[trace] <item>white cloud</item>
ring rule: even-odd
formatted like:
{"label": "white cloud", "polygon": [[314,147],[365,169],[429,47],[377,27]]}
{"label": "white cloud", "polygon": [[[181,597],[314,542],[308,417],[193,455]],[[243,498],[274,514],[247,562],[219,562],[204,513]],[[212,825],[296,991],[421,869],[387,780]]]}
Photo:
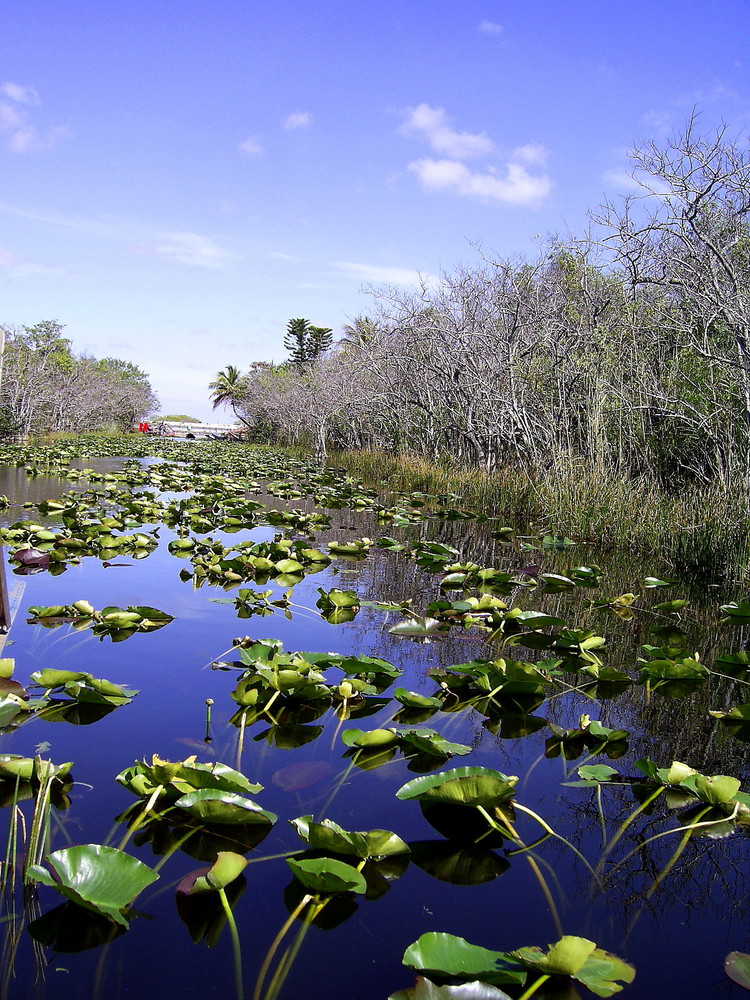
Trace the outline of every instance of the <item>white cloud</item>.
{"label": "white cloud", "polygon": [[15,262],[16,258],[14,254],[0,246],[0,268],[11,268]]}
{"label": "white cloud", "polygon": [[24,120],[22,115],[17,109],[2,101],[0,104],[0,130],[5,131],[20,128]]}
{"label": "white cloud", "polygon": [[289,114],[283,122],[283,128],[286,130],[292,130],[308,126],[312,121],[312,114],[308,112],[303,112],[300,111]]}
{"label": "white cloud", "polygon": [[54,147],[69,133],[65,127],[57,127],[49,129],[42,134],[34,125],[25,125],[12,133],[8,140],[8,147],[13,153],[24,154],[48,150]]}
{"label": "white cloud", "polygon": [[511,159],[532,165],[544,165],[548,157],[548,151],[540,144],[529,144],[515,148],[513,151]]}
{"label": "white cloud", "polygon": [[498,35],[504,32],[503,26],[497,23],[487,20],[482,20],[477,28],[481,32],[493,35]]}
{"label": "white cloud", "polygon": [[340,270],[354,275],[363,281],[374,283],[385,283],[393,285],[410,286],[420,286],[424,284],[431,287],[435,286],[438,280],[434,275],[403,268],[389,266],[373,265],[350,262],[332,262],[332,266]]}
{"label": "white cloud", "polygon": [[250,136],[238,145],[238,150],[250,157],[258,156],[263,154],[264,150],[257,137],[258,136]]}
{"label": "white cloud", "polygon": [[416,174],[425,189],[431,191],[452,191],[459,195],[516,205],[532,205],[540,202],[550,193],[552,185],[547,175],[532,176],[523,164],[511,162],[506,165],[504,175],[496,168],[491,167],[485,172],[472,172],[466,165],[454,160],[441,160],[423,159],[409,164],[408,169]]}
{"label": "white cloud", "polygon": [[7,82],[0,88],[0,92],[12,102],[4,101],[0,102],[0,132],[4,135],[7,148],[13,153],[24,154],[43,151],[53,148],[68,134],[67,128],[60,126],[49,128],[43,131],[29,121],[29,107],[40,104],[36,90]]}
{"label": "white cloud", "polygon": [[40,101],[36,90],[32,87],[26,87],[10,82],[6,82],[0,89],[0,93],[16,102],[32,106],[39,105]]}
{"label": "white cloud", "polygon": [[402,134],[416,136],[427,141],[434,151],[455,159],[464,159],[487,155],[493,152],[494,145],[491,139],[484,133],[457,132],[451,127],[449,118],[444,108],[433,108],[424,102],[415,107],[408,109],[408,117],[399,130]]}

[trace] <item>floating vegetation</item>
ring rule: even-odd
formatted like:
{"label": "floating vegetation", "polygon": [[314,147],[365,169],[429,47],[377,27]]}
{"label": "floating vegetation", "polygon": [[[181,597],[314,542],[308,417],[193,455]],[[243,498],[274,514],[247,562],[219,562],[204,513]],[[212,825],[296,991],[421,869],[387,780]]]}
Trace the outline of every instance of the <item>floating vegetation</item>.
{"label": "floating vegetation", "polygon": [[[750,740],[750,656],[742,626],[750,623],[750,604],[740,592],[686,596],[663,561],[617,569],[567,526],[535,525],[526,536],[452,494],[365,486],[348,475],[272,449],[235,445],[82,438],[45,449],[0,448],[0,460],[37,485],[51,472],[71,486],[19,509],[11,499],[3,535],[11,584],[24,585],[28,626],[14,623],[15,660],[0,660],[0,727],[15,752],[0,755],[0,803],[9,818],[3,874],[10,955],[26,926],[40,948],[62,951],[99,949],[145,912],[159,925],[174,918],[174,897],[153,885],[176,885],[180,963],[232,994],[254,980],[257,1000],[312,993],[299,953],[314,926],[322,963],[357,942],[362,960],[340,965],[324,992],[403,1000],[595,995],[608,996],[631,984],[634,967],[607,950],[625,948],[637,967],[644,938],[626,936],[641,912],[685,894],[694,915],[711,889],[705,870],[739,870],[750,822],[746,745]],[[469,942],[486,934],[486,913],[509,906],[539,931],[521,932],[501,953]],[[726,972],[742,984],[745,953],[726,954],[726,924],[705,977],[714,987]],[[223,935],[231,939],[234,962],[203,967],[190,950],[198,942],[216,946]],[[591,907],[600,908],[602,945],[564,932],[580,928]],[[86,756],[66,749],[95,721],[98,740]],[[398,956],[420,978],[400,991]],[[42,760],[51,743],[57,759],[81,759],[77,766]],[[148,631],[155,637],[123,647],[114,644]],[[118,466],[96,467],[96,457],[119,456]],[[669,971],[638,968],[643,981],[662,975]],[[522,946],[524,940],[556,941],[546,949]],[[377,963],[389,982],[367,981]],[[238,618],[249,634],[232,638]]]}

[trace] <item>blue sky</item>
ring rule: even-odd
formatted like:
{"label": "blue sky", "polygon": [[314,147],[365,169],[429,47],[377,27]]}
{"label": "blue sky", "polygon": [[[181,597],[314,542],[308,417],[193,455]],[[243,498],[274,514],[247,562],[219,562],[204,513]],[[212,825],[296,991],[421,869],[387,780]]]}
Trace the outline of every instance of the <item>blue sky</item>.
{"label": "blue sky", "polygon": [[533,252],[537,236],[584,229],[588,209],[626,189],[627,149],[637,139],[664,139],[697,107],[707,131],[723,120],[735,135],[750,122],[750,7],[747,0],[621,2],[594,0],[348,0],[210,0],[3,0],[0,29],[0,323],[30,325],[42,319],[59,319],[77,350],[132,360],[148,372],[165,411],[211,416],[206,385],[221,367],[284,358],[282,340],[288,318],[302,316],[335,330],[370,305],[363,286],[408,282],[478,260],[477,244],[490,256]]}

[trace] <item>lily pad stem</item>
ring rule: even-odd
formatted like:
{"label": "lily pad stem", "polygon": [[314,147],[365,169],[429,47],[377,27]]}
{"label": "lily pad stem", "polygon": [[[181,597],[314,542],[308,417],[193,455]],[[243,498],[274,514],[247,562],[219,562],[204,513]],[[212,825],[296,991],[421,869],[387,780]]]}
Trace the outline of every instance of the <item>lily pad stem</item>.
{"label": "lily pad stem", "polygon": [[118,850],[123,850],[131,836],[135,833],[142,824],[158,798],[164,790],[165,785],[159,785],[154,789],[145,806],[132,825],[127,826],[124,837],[118,846]]}
{"label": "lily pad stem", "polygon": [[550,975],[545,974],[538,978],[517,1000],[528,1000],[546,981],[550,979]]}
{"label": "lily pad stem", "polygon": [[536,820],[548,834],[559,840],[564,844],[570,848],[573,852],[583,863],[597,882],[601,885],[600,881],[597,874],[582,853],[568,840],[556,832],[535,812],[515,801],[514,805],[516,809],[527,814]]}
{"label": "lily pad stem", "polygon": [[624,820],[604,849],[597,869],[600,870],[604,860],[624,834],[632,822],[645,810],[665,791],[665,787],[659,787]]}
{"label": "lily pad stem", "polygon": [[247,708],[242,713],[240,721],[240,727],[238,743],[236,767],[238,771],[242,771],[241,762],[244,746],[244,737],[247,718]]}
{"label": "lily pad stem", "polygon": [[307,893],[300,902],[292,911],[289,916],[280,929],[273,941],[265,957],[264,961],[257,978],[255,988],[253,995],[253,1000],[260,1000],[263,983],[272,962],[274,956],[281,942],[289,929],[308,904],[313,901],[313,896]]}
{"label": "lily pad stem", "polygon": [[227,921],[232,939],[234,956],[234,965],[237,1000],[244,1000],[244,996],[242,974],[242,962],[240,942],[236,923],[226,895],[225,887],[219,887],[218,892]]}

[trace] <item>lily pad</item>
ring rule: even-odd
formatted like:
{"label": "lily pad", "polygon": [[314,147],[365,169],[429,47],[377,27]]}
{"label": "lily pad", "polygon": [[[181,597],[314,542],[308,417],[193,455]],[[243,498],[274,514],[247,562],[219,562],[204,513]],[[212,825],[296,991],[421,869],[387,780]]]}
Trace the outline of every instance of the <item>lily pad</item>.
{"label": "lily pad", "polygon": [[46,858],[54,870],[56,878],[43,866],[31,866],[28,871],[30,878],[55,889],[72,901],[89,909],[109,917],[118,923],[127,926],[127,920],[122,911],[144,889],[158,878],[158,874],[137,859],[118,849],[101,845],[89,844],[60,849]]}

